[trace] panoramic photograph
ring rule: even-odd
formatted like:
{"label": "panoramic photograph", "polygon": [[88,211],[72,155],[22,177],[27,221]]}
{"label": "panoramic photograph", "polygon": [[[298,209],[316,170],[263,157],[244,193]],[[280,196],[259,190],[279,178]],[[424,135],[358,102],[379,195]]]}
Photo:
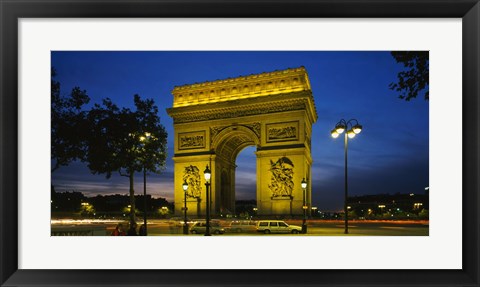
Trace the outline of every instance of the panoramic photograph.
{"label": "panoramic photograph", "polygon": [[429,236],[429,51],[51,51],[51,236],[364,236]]}

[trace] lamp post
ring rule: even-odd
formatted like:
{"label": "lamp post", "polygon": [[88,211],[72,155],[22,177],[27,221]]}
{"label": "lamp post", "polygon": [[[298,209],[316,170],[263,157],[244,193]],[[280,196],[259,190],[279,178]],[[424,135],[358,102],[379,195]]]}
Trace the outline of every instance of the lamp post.
{"label": "lamp post", "polygon": [[387,207],[383,204],[378,205],[378,208],[380,208],[380,212],[382,217],[384,216],[384,208]]}
{"label": "lamp post", "polygon": [[209,190],[210,186],[211,172],[207,164],[205,171],[204,172],[206,191],[206,229],[205,236],[210,236],[210,201]]}
{"label": "lamp post", "polygon": [[345,189],[344,209],[345,217],[345,234],[348,234],[348,210],[347,206],[348,192],[348,183],[347,158],[348,142],[348,138],[354,138],[356,134],[358,134],[362,131],[362,127],[356,119],[351,119],[347,121],[341,119],[336,125],[334,129],[331,132],[332,138],[336,138],[345,131],[344,138],[344,143],[345,165],[345,183],[344,181]]}
{"label": "lamp post", "polygon": [[183,233],[186,235],[188,235],[187,215],[187,195],[188,185],[185,180],[182,186],[182,187],[184,191],[184,222]]}
{"label": "lamp post", "polygon": [[[147,236],[147,206],[146,187],[146,167],[145,163],[146,159],[144,154],[143,174],[144,184],[144,230],[145,231],[144,236]],[[143,142],[144,151],[145,150],[145,146],[149,140],[151,136],[151,133],[147,132],[145,132],[145,136],[141,136],[139,140]]]}
{"label": "lamp post", "polygon": [[307,227],[306,223],[307,215],[307,211],[308,207],[306,201],[306,193],[307,183],[305,179],[306,178],[303,178],[301,184],[301,186],[303,190],[303,207],[302,205],[303,211],[303,215],[302,229],[302,233],[305,234],[307,233]]}

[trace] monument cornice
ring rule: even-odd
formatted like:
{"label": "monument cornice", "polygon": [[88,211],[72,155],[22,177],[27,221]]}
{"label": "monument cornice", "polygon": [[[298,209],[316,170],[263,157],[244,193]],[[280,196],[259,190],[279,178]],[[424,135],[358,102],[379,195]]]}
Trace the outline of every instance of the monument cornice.
{"label": "monument cornice", "polygon": [[232,84],[232,83],[255,82],[259,79],[266,80],[275,79],[281,77],[286,77],[290,76],[294,74],[299,74],[307,72],[303,66],[302,67],[279,70],[271,72],[266,72],[258,74],[253,74],[246,76],[242,76],[212,81],[208,81],[200,83],[190,84],[175,86],[173,92],[186,91],[196,90],[200,88],[207,87],[207,88],[214,87],[221,87]]}
{"label": "monument cornice", "polygon": [[289,69],[284,70],[226,79],[180,86],[175,87],[172,92],[173,98],[173,107],[180,107],[202,105],[210,103],[215,103],[239,99],[252,98],[303,91],[311,91],[308,75],[304,67]]}
{"label": "monument cornice", "polygon": [[313,123],[317,118],[313,97],[310,90],[301,92],[294,92],[286,94],[273,95],[268,97],[263,97],[240,99],[226,102],[212,103],[190,106],[171,108],[167,109],[167,113],[173,118],[174,124],[213,120],[239,117],[274,113],[288,111],[305,110]]}

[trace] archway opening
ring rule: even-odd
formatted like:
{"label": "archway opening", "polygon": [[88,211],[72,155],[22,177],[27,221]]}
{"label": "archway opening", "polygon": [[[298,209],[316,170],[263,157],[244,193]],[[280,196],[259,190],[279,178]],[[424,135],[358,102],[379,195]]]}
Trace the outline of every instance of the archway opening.
{"label": "archway opening", "polygon": [[256,151],[256,146],[249,146],[240,151],[236,159],[235,182],[235,197],[236,207],[235,212],[237,216],[244,217],[246,218],[253,215],[253,208],[256,207],[256,200],[257,196],[256,192],[257,184],[256,179],[257,167],[255,151]]}
{"label": "archway opening", "polygon": [[[214,143],[216,157],[215,161],[218,178],[217,182],[218,186],[216,197],[217,204],[215,210],[219,212],[222,216],[233,216],[237,214],[236,206],[236,202],[239,198],[246,198],[250,200],[255,198],[256,184],[256,161],[255,148],[259,143],[258,133],[257,135],[253,129],[246,125],[234,125],[225,128],[213,139]],[[240,171],[236,170],[240,162]],[[238,195],[240,190],[240,197]]]}

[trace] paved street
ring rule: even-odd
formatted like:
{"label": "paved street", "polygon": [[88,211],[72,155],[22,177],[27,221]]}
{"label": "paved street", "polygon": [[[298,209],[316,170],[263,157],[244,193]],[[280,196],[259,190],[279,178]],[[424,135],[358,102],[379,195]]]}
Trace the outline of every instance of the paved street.
{"label": "paved street", "polygon": [[[428,221],[349,221],[349,232],[348,236],[429,236]],[[315,236],[345,236],[344,231],[344,221],[308,220],[308,230],[307,234],[271,234],[267,235],[255,232],[234,233],[229,231],[228,226],[230,222],[223,220],[219,223],[226,228],[226,233],[218,236]],[[52,225],[53,230],[63,229],[76,230],[84,230],[89,227],[94,227],[98,229],[105,229],[105,234],[109,235],[119,221],[103,221],[99,220],[81,221],[68,220],[63,222],[53,221]],[[150,220],[148,224],[148,236],[183,236],[181,222],[168,220]],[[284,220],[289,224],[301,226],[302,220]],[[125,222],[122,222],[125,227],[129,225]],[[187,236],[202,236],[190,234]]]}

